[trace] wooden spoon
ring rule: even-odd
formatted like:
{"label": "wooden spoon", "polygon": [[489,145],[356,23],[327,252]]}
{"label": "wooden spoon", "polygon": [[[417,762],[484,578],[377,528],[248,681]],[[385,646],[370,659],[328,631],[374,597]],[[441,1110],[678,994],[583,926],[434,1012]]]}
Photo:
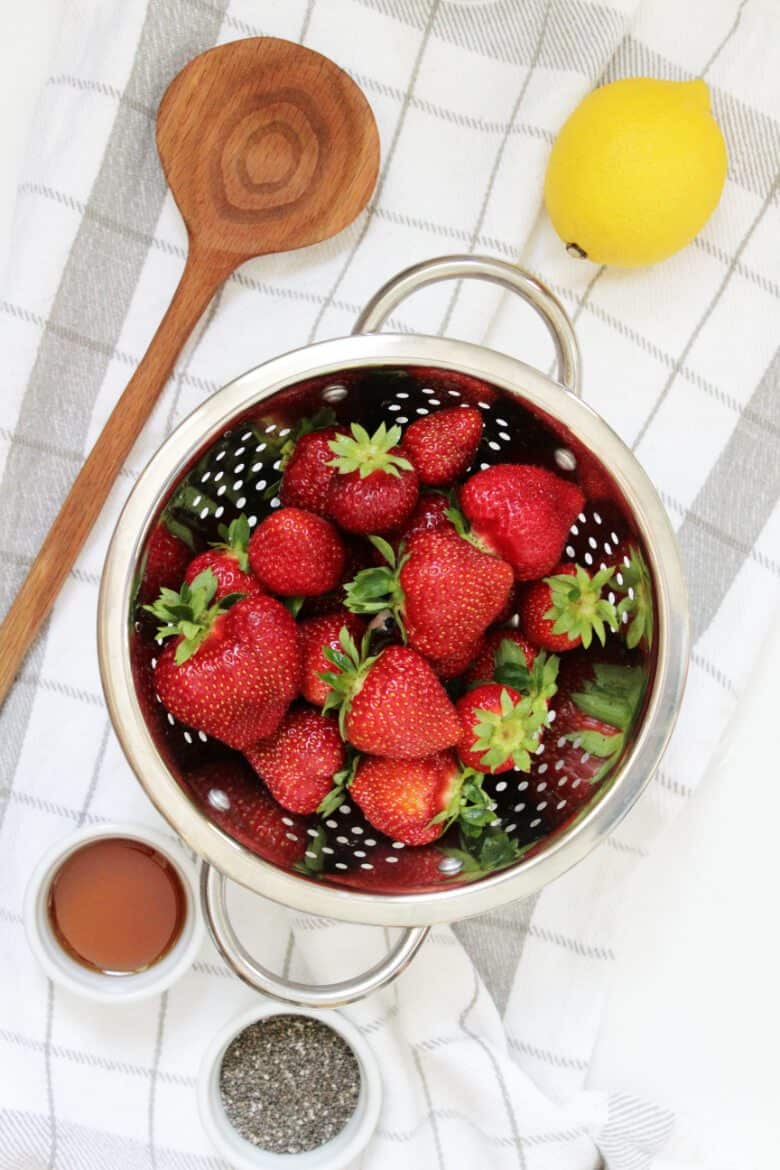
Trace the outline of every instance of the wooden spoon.
{"label": "wooden spoon", "polygon": [[53,603],[163,387],[182,348],[219,285],[242,263],[255,256],[297,249],[327,239],[347,227],[367,204],[376,183],[379,161],[379,138],[372,111],[358,86],[330,60],[302,46],[274,38],[251,38],[217,47],[196,57],[175,77],[161,101],[157,123],[157,144],[164,171],[187,227],[189,248],[185,269],[169,307],[149,347],[82,468],[0,628],[0,700],[2,704],[29,647]]}

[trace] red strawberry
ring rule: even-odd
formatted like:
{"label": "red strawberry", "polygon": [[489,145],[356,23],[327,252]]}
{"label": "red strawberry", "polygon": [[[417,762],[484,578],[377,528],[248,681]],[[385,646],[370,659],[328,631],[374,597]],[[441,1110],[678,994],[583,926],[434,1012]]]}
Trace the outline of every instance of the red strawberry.
{"label": "red strawberry", "polygon": [[479,650],[480,641],[467,644],[458,651],[447,657],[439,659],[429,659],[434,671],[440,678],[448,680],[460,676],[467,669]]}
{"label": "red strawberry", "polygon": [[412,759],[433,753],[454,745],[460,736],[460,723],[450,699],[428,663],[415,651],[399,646],[390,646],[375,656],[367,657],[365,642],[361,654],[346,630],[341,637],[341,650],[326,649],[325,654],[335,669],[328,673],[325,680],[331,689],[323,711],[339,708],[342,733],[358,750],[395,759]]}
{"label": "red strawberry", "polygon": [[461,772],[454,751],[442,751],[422,758],[403,760],[382,759],[370,757],[362,758],[349,792],[368,820],[377,830],[398,841],[411,846],[425,845],[440,837],[457,811],[461,784]]}
{"label": "red strawberry", "polygon": [[465,677],[465,681],[470,684],[493,681],[497,662],[498,652],[503,642],[508,641],[521,649],[527,669],[532,667],[536,656],[536,650],[519,630],[507,627],[501,627],[490,631],[481,642]]}
{"label": "red strawberry", "polygon": [[285,814],[271,798],[243,760],[230,758],[212,762],[187,775],[186,780],[203,812],[222,829],[252,851],[274,864],[289,868],[302,860],[308,839],[305,820]]}
{"label": "red strawberry", "polygon": [[480,411],[472,407],[463,407],[439,410],[410,424],[404,433],[402,447],[416,469],[421,484],[432,486],[446,486],[464,474],[473,460],[480,443],[483,427]]}
{"label": "red strawberry", "polygon": [[301,691],[304,698],[315,706],[323,707],[331,688],[319,676],[332,670],[332,665],[325,657],[324,652],[327,647],[337,652],[341,649],[340,634],[344,627],[356,642],[362,638],[366,624],[356,615],[342,608],[336,613],[310,618],[299,623],[299,631],[303,669]]}
{"label": "red strawberry", "polygon": [[618,627],[618,617],[615,604],[601,596],[614,574],[613,567],[600,570],[592,576],[581,567],[570,563],[563,563],[555,568],[553,575],[525,587],[520,598],[519,612],[522,629],[529,640],[538,646],[558,652],[571,650],[582,644],[586,649],[590,646],[594,633],[604,646],[607,626],[614,632]]}
{"label": "red strawberry", "polygon": [[157,598],[163,588],[177,589],[181,583],[191,554],[191,547],[171,531],[163,520],[154,528],[147,542],[146,557],[143,580],[139,589],[138,600],[142,605]]}
{"label": "red strawberry", "polygon": [[418,533],[434,531],[451,533],[453,529],[452,523],[446,512],[452,507],[446,495],[436,492],[424,492],[420,496],[417,504],[402,534],[402,539],[407,542]]}
{"label": "red strawberry", "polygon": [[453,530],[452,534],[434,532],[417,534],[398,559],[386,541],[375,541],[388,562],[387,567],[365,570],[347,588],[346,607],[358,613],[376,612],[387,607],[392,610],[411,647],[438,663],[463,660],[467,650],[475,649],[478,640],[504,607],[513,583],[512,569],[503,561],[479,550]]}
{"label": "red strawberry", "polygon": [[290,507],[281,509],[268,515],[258,526],[249,543],[249,558],[253,571],[269,591],[284,596],[312,596],[328,592],[339,583],[347,555],[342,540],[332,524],[313,513]]}
{"label": "red strawberry", "polygon": [[298,439],[284,466],[279,494],[283,506],[300,508],[323,516],[327,515],[327,497],[336,469],[332,466],[333,452],[329,443],[339,435],[347,434],[343,429],[334,426],[304,434]]}
{"label": "red strawberry", "polygon": [[249,562],[247,550],[251,530],[246,516],[241,515],[224,530],[224,543],[217,544],[195,557],[188,566],[184,578],[185,582],[189,584],[205,569],[210,569],[217,580],[217,591],[215,597],[218,601],[231,594],[238,593],[249,595],[263,591],[257,579],[249,570]]}
{"label": "red strawberry", "polygon": [[576,663],[574,669],[562,673],[562,688],[553,701],[554,720],[549,725],[542,741],[543,751],[534,757],[531,783],[542,800],[536,802],[548,828],[557,827],[587,803],[597,787],[620,759],[628,735],[638,714],[646,683],[645,671],[638,667],[608,663],[588,664]]}
{"label": "red strawberry", "polygon": [[334,775],[342,770],[345,760],[344,746],[336,721],[300,704],[290,709],[273,735],[245,750],[245,754],[251,765],[266,783],[273,796],[285,809],[302,814],[309,814],[315,811],[334,786]]}
{"label": "red strawberry", "polygon": [[327,500],[328,512],[342,528],[349,532],[360,534],[388,532],[402,527],[410,517],[418,498],[418,475],[398,445],[401,435],[401,428],[395,425],[388,430],[383,422],[371,437],[358,423],[351,423],[351,435],[340,435],[331,441],[332,465],[337,473],[331,482]]}
{"label": "red strawberry", "polygon": [[179,594],[164,589],[159,600],[147,609],[163,622],[157,633],[159,638],[171,638],[159,658],[153,675],[158,696],[173,717],[241,750],[274,732],[299,689],[302,668],[295,620],[281,603],[260,593],[235,602],[229,609],[214,601],[217,585],[216,576],[207,569],[190,585],[184,584]]}
{"label": "red strawberry", "polygon": [[575,485],[542,468],[513,464],[499,464],[478,472],[467,481],[460,490],[460,503],[474,535],[483,545],[510,563],[518,580],[534,580],[549,573],[560,560],[569,528],[584,505],[584,497]]}
{"label": "red strawberry", "polygon": [[530,771],[532,754],[537,750],[548,716],[548,702],[555,689],[556,659],[549,659],[547,674],[538,674],[544,681],[538,689],[534,687],[525,695],[512,687],[499,682],[482,684],[463,695],[456,703],[461,720],[463,733],[457,750],[464,764],[477,770],[496,774],[511,770]]}

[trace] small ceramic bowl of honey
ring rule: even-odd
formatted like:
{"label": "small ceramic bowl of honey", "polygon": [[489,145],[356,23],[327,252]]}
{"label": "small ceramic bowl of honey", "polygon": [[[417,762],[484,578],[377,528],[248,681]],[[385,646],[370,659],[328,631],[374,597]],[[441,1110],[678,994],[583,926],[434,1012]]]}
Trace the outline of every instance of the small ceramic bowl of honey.
{"label": "small ceramic bowl of honey", "polygon": [[45,971],[55,982],[81,996],[107,1003],[134,1002],[163,992],[191,966],[203,939],[204,927],[198,909],[197,872],[182,848],[165,836],[147,827],[111,823],[84,827],[53,846],[39,861],[25,893],[24,918],[29,946]]}

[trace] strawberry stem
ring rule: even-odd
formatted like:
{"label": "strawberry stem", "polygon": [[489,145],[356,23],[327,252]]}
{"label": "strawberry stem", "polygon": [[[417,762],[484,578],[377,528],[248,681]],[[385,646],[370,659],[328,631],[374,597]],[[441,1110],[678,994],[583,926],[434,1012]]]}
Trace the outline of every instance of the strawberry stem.
{"label": "strawberry stem", "polygon": [[379,470],[399,478],[402,470],[413,471],[413,465],[402,455],[394,450],[400,441],[402,433],[401,426],[393,426],[388,429],[383,421],[371,437],[360,424],[353,422],[350,426],[351,435],[338,435],[328,443],[335,457],[328,464],[342,474],[358,473],[361,479]]}

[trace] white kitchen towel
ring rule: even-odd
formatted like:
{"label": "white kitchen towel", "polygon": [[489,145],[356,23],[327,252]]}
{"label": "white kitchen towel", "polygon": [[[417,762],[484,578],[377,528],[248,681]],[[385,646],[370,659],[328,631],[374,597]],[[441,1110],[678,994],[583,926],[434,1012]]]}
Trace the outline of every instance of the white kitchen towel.
{"label": "white kitchen towel", "polygon": [[[604,846],[536,898],[435,933],[398,984],[349,1011],[381,1055],[387,1098],[365,1170],[413,1167],[553,1170],[643,1170],[666,1148],[674,1119],[664,1111],[589,1083],[589,1064],[614,955],[613,926],[627,878],[670,815],[684,812],[745,687],[779,590],[778,431],[778,74],[772,53],[780,38],[780,12],[766,0],[249,0],[65,0],[55,62],[41,99],[19,195],[12,252],[0,299],[4,386],[0,423],[0,579],[7,605],[84,456],[151,337],[181,271],[187,239],[156,159],[153,114],[167,82],[190,57],[213,44],[260,33],[300,40],[334,58],[362,84],[380,123],[384,165],[372,206],[343,236],[311,250],[252,262],[227,282],[183,356],[0,717],[2,800],[0,839],[0,1170],[217,1167],[197,1120],[193,1086],[200,1054],[220,1023],[253,999],[206,946],[190,975],[158,1000],[120,1010],[90,1006],[53,987],[35,966],[21,931],[21,894],[38,855],[77,824],[104,819],[157,820],[112,735],[100,691],[93,636],[98,579],[112,526],[136,474],[170,429],[215,388],[251,365],[306,342],[346,333],[367,296],[399,268],[442,252],[479,251],[518,261],[550,283],[575,319],[585,362],[584,396],[632,446],[658,486],[679,535],[689,581],[695,643],[685,709],[663,766],[634,812]],[[568,258],[541,210],[542,179],[550,145],[566,114],[596,83],[634,74],[707,79],[730,152],[729,176],[720,207],[692,247],[652,270],[617,273]],[[238,909],[266,959],[301,977],[329,978],[373,961],[388,943],[384,931],[324,923],[245,900]],[[440,285],[401,307],[398,327],[480,339],[548,369],[552,354],[538,324],[510,298]]]}

